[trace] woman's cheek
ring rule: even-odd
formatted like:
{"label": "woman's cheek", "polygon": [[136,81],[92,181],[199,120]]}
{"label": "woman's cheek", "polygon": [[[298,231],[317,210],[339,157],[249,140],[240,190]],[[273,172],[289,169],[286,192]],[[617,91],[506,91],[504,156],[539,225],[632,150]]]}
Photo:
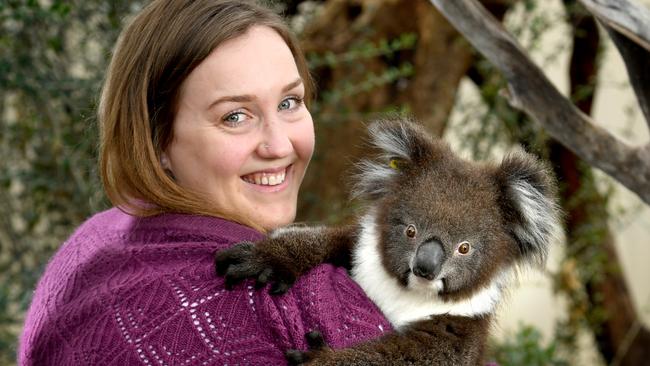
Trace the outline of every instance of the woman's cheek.
{"label": "woman's cheek", "polygon": [[310,114],[306,111],[307,115],[302,124],[300,131],[300,148],[299,154],[303,157],[308,161],[310,160],[313,154],[315,146],[315,135],[313,122]]}

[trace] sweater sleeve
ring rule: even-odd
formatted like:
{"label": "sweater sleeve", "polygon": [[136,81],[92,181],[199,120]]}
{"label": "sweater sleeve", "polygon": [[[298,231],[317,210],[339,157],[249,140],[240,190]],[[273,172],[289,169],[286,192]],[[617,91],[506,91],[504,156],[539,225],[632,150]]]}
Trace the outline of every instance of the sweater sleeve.
{"label": "sweater sleeve", "polygon": [[268,325],[260,321],[252,301],[253,291],[225,291],[222,280],[215,275],[212,261],[214,249],[233,243],[230,239],[197,236],[189,232],[168,230],[163,233],[149,231],[117,232],[99,231],[87,226],[77,231],[61,248],[50,262],[36,289],[21,338],[19,356],[19,365],[221,365],[230,364],[255,365],[284,364],[283,352],[269,336]]}

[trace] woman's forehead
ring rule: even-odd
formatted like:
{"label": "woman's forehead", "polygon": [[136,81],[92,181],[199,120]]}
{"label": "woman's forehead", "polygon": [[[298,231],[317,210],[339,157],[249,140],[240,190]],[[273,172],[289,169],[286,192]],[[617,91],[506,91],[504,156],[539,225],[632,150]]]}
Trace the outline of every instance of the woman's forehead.
{"label": "woman's forehead", "polygon": [[196,93],[203,95],[209,93],[209,98],[214,99],[226,96],[255,94],[284,87],[300,77],[293,55],[283,38],[274,30],[268,27],[257,26],[252,28],[242,35],[227,41],[218,46],[210,55],[193,70],[183,84],[181,92]]}

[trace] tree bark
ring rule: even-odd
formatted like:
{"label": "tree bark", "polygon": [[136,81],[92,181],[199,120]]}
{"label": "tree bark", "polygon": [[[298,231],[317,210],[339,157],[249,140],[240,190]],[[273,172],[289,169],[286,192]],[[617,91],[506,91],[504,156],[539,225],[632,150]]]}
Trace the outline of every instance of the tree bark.
{"label": "tree bark", "polygon": [[585,7],[609,28],[614,30],[639,45],[650,51],[650,12],[647,8],[633,0],[579,0]]}
{"label": "tree bark", "polygon": [[615,2],[610,0],[580,0],[584,5],[602,22],[622,56],[626,65],[630,81],[638,100],[639,104],[649,129],[650,127],[650,79],[650,12],[646,7],[631,0],[619,0]]}
{"label": "tree bark", "polygon": [[602,23],[624,60],[630,81],[637,98],[639,105],[648,127],[650,129],[650,81],[650,12],[647,7],[637,3],[633,0],[579,0],[583,5]]}

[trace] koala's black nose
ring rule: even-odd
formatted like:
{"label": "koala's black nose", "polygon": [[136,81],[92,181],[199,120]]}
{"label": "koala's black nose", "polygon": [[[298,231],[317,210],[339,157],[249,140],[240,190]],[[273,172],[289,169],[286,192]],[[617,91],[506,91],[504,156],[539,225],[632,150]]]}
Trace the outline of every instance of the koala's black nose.
{"label": "koala's black nose", "polygon": [[437,276],[441,269],[444,258],[444,253],[442,245],[439,241],[434,239],[421,244],[417,249],[414,264],[413,273],[417,276],[430,280],[434,279]]}

